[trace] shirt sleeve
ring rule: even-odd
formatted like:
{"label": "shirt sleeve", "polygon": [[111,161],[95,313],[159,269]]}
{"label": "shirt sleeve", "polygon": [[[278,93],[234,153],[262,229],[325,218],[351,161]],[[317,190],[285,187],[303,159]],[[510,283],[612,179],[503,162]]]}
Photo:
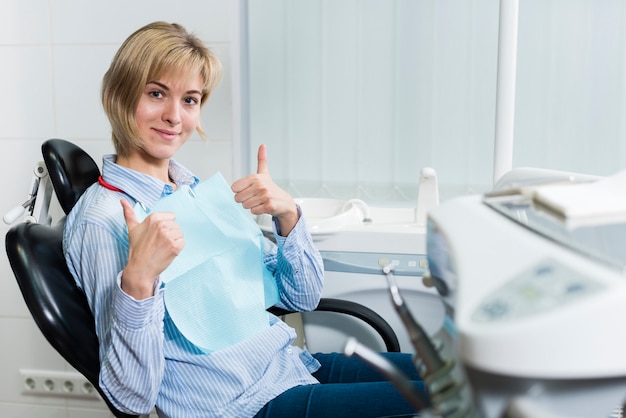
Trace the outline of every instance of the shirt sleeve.
{"label": "shirt sleeve", "polygon": [[275,244],[266,238],[265,253],[265,265],[273,274],[276,280],[280,297],[279,307],[294,311],[310,311],[315,309],[319,303],[322,291],[324,274],[323,263],[320,253],[314,245],[312,238],[308,230],[304,217],[300,216],[299,220],[287,237],[280,236],[274,223]]}
{"label": "shirt sleeve", "polygon": [[157,288],[154,297],[139,301],[126,294],[121,288],[121,273],[127,261],[128,247],[127,235],[108,230],[104,226],[88,223],[84,223],[75,227],[66,243],[66,257],[70,268],[78,284],[85,292],[94,316],[99,343],[100,369],[100,386],[111,402],[122,412],[137,414],[148,414],[154,407],[159,391],[164,369],[163,342],[163,326],[164,308],[162,292]]}

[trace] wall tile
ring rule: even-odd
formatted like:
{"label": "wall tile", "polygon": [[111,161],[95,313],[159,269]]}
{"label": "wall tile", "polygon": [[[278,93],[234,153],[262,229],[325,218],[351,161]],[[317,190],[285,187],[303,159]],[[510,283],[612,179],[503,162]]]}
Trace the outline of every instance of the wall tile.
{"label": "wall tile", "polygon": [[[66,367],[66,363],[45,339],[31,318],[27,319],[0,317],[0,333],[3,337],[1,345],[0,368],[3,372],[0,381],[0,402],[29,403],[35,404],[60,405],[64,403],[63,399],[22,395],[22,379],[19,373],[20,369],[52,370],[63,371]],[[0,416],[12,416],[1,414]]]}
{"label": "wall tile", "polygon": [[53,50],[56,124],[55,134],[60,137],[91,138],[110,138],[110,130],[108,121],[103,111],[100,98],[100,91],[102,79],[118,47],[114,45],[72,45],[68,46],[55,46]]}
{"label": "wall tile", "polygon": [[27,46],[29,47],[0,47],[0,77],[3,81],[3,94],[5,100],[0,101],[0,114],[4,123],[0,135],[0,139],[5,138],[42,137],[54,130],[53,115],[53,92],[51,80],[51,60],[50,47]]}
{"label": "wall tile", "polygon": [[119,44],[136,29],[152,21],[161,20],[183,24],[188,29],[198,34],[201,38],[217,42],[230,41],[230,2],[218,0],[196,0],[175,4],[165,0],[128,2],[124,0],[112,0],[104,2],[87,2],[79,0],[56,0],[51,11],[52,37],[54,43],[112,43]]}
{"label": "wall tile", "polygon": [[[90,408],[85,406],[81,407],[71,407],[43,404],[39,405],[31,404],[13,404],[0,402],[0,416],[13,418],[18,417],[25,418],[29,417],[38,418],[109,418],[112,416],[109,410],[102,401],[95,401],[98,403]],[[150,416],[156,418],[156,414]]]}
{"label": "wall tile", "polygon": [[4,417],[43,418],[67,418],[66,408],[57,406],[24,404],[8,404],[0,401],[0,416]]}
{"label": "wall tile", "polygon": [[3,0],[2,5],[2,12],[0,15],[0,45],[33,44],[44,44],[50,42],[49,7],[49,0],[33,0],[26,2],[22,0]]}

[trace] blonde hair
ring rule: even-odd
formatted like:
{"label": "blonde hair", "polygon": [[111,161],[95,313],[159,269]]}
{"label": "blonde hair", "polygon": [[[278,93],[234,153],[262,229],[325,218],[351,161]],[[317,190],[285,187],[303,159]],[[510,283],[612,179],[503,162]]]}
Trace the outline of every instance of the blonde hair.
{"label": "blonde hair", "polygon": [[[188,32],[179,23],[153,22],[137,30],[126,39],[117,52],[103,78],[101,94],[102,103],[111,125],[113,143],[118,155],[127,156],[129,152],[140,147],[141,141],[135,119],[135,112],[142,93],[149,80],[157,80],[165,74],[178,74],[196,70],[204,81],[200,105],[204,105],[211,92],[221,77],[221,64],[198,37]],[[205,135],[199,124],[196,129],[202,137]]]}

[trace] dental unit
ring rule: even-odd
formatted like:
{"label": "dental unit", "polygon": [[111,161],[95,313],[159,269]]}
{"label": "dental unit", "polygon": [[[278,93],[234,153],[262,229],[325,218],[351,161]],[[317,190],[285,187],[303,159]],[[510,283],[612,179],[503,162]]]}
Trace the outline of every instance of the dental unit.
{"label": "dental unit", "polygon": [[[422,373],[431,397],[432,407],[419,416],[435,417],[530,418],[620,417],[626,393],[626,356],[622,353],[626,338],[619,328],[626,309],[626,252],[623,245],[626,231],[626,171],[606,178],[540,169],[516,169],[503,176],[489,194],[451,199],[429,212],[427,242],[430,280],[436,287],[446,306],[446,319],[440,333],[432,337],[419,330],[419,315],[409,320],[411,305],[406,306],[392,281],[389,288],[392,301],[413,339],[416,366]],[[344,349],[347,355],[356,355],[382,371],[384,367],[370,360],[371,353],[351,340]],[[443,364],[448,364],[446,383],[435,387],[428,382],[433,370],[444,370]],[[441,398],[437,388],[458,387],[450,403],[450,396]],[[403,378],[396,373],[386,373],[400,390]],[[389,277],[393,269],[385,266],[380,273]],[[409,400],[414,394],[401,390]]]}

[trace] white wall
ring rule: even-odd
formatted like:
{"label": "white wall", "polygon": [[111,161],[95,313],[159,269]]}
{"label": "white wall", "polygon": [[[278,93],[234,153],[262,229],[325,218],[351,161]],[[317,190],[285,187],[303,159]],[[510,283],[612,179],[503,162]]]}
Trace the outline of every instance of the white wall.
{"label": "white wall", "polygon": [[[221,59],[224,66],[224,79],[203,111],[202,124],[209,137],[205,143],[196,135],[179,153],[178,158],[204,179],[219,169],[228,180],[233,178],[233,143],[231,79],[231,57],[238,49],[233,44],[233,14],[231,9],[237,3],[218,0],[188,0],[181,2],[158,0],[112,0],[96,2],[79,0],[3,0],[0,4],[0,74],[2,97],[0,104],[0,146],[4,151],[3,162],[0,166],[0,178],[4,179],[3,196],[0,202],[1,214],[27,199],[33,166],[41,157],[40,145],[47,138],[57,137],[71,140],[83,147],[99,162],[102,154],[112,152],[108,123],[102,111],[99,99],[100,81],[118,46],[131,32],[150,21],[159,20],[181,23],[204,39]],[[0,402],[0,417],[82,417],[108,417],[104,404],[96,401],[26,396],[21,394],[22,382],[18,373],[19,369],[35,369],[62,371],[71,369],[50,347],[39,332],[25,307],[3,250],[0,254]],[[9,227],[1,223],[0,232],[3,237]]]}

